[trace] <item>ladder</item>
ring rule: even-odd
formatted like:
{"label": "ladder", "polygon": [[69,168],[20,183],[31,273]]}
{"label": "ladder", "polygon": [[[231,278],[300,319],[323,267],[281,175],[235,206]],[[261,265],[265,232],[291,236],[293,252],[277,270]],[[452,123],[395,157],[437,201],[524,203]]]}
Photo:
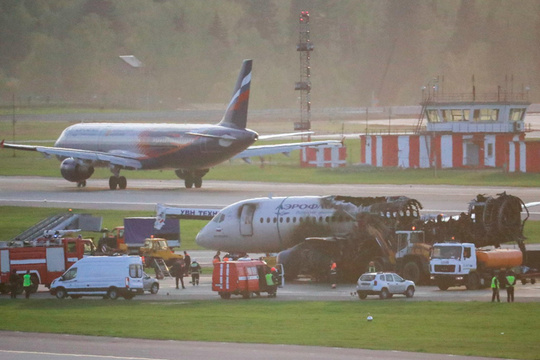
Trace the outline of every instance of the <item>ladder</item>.
{"label": "ladder", "polygon": [[164,259],[160,258],[152,258],[154,263],[154,268],[156,271],[156,277],[158,276],[158,272],[160,272],[161,273],[163,277],[171,277],[170,271],[165,262]]}

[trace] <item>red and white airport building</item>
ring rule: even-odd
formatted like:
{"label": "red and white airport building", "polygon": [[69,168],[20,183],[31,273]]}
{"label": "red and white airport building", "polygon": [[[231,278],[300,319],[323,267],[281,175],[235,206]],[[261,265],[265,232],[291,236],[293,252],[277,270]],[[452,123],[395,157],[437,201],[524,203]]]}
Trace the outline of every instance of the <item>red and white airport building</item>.
{"label": "red and white airport building", "polygon": [[530,103],[525,100],[525,94],[516,94],[498,93],[481,98],[471,95],[469,100],[462,100],[463,96],[457,97],[448,96],[429,99],[423,102],[421,120],[426,119],[427,123],[423,130],[413,134],[368,134],[360,136],[362,144],[361,163],[377,167],[422,168],[500,168],[510,172],[540,172],[540,141],[525,140],[524,116]]}

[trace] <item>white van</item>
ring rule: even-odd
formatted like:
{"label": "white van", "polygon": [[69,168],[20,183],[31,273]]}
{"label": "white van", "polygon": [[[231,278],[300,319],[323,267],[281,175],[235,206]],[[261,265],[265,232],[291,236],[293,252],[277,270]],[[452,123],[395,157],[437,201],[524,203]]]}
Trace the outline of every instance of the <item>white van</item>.
{"label": "white van", "polygon": [[70,296],[73,298],[79,298],[82,296],[102,296],[114,300],[121,296],[127,299],[131,299],[137,294],[143,294],[143,266],[141,256],[125,256],[91,256],[83,258],[71,266],[63,275],[52,282],[50,288],[50,293],[60,299]]}

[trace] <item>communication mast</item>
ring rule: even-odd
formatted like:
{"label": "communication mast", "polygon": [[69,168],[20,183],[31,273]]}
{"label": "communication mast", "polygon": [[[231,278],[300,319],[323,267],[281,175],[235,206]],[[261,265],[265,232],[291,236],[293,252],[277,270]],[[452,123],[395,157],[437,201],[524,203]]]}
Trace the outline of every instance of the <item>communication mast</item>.
{"label": "communication mast", "polygon": [[[310,72],[310,55],[314,48],[314,46],[310,41],[310,28],[309,21],[310,15],[308,11],[301,11],[299,19],[299,41],[297,45],[297,50],[300,55],[300,81],[295,83],[295,90],[300,91],[300,102],[301,122],[294,122],[294,130],[299,131],[309,131],[311,128],[310,120],[311,114],[311,104],[310,93],[311,89]],[[310,141],[310,135],[306,138]]]}

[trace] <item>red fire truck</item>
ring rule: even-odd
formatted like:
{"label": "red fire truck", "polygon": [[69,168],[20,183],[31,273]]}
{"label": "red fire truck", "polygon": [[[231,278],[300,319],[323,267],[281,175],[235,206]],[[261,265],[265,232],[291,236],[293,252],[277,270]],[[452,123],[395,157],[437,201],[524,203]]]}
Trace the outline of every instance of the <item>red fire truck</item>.
{"label": "red fire truck", "polygon": [[15,241],[10,244],[0,248],[0,293],[6,293],[10,290],[8,286],[10,273],[14,269],[22,280],[23,273],[30,272],[33,285],[32,292],[37,291],[38,285],[42,284],[49,287],[51,282],[56,278],[60,276],[73,264],[84,256],[93,254],[96,248],[90,239],[72,238],[39,238],[39,239],[26,243]]}
{"label": "red fire truck", "polygon": [[237,261],[228,261],[215,263],[212,278],[212,290],[218,292],[222,299],[229,299],[231,294],[238,295],[242,295],[244,299],[250,298],[253,294],[260,295],[261,292],[267,292],[270,294],[275,294],[275,288],[267,287],[265,276],[270,270],[265,262],[258,260],[239,260]]}

